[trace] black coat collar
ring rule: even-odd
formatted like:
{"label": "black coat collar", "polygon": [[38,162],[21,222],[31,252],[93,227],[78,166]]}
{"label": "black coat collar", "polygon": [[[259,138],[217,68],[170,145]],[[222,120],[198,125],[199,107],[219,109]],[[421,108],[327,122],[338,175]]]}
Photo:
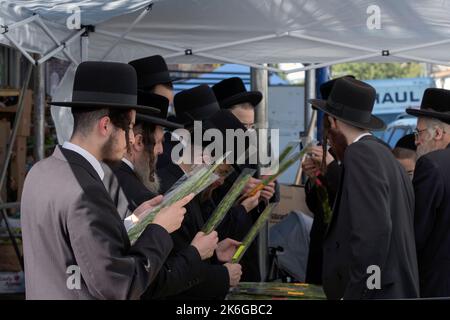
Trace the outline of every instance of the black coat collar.
{"label": "black coat collar", "polygon": [[57,146],[54,151],[53,156],[61,160],[66,161],[70,164],[79,166],[85,169],[92,176],[101,183],[103,183],[100,177],[97,172],[91,164],[82,156],[76,152],[68,149],[66,149],[61,146]]}

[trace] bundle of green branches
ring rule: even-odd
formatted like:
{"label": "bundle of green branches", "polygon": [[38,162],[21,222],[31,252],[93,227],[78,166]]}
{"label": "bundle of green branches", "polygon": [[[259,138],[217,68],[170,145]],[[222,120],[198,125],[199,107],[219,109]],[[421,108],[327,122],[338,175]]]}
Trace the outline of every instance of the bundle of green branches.
{"label": "bundle of green branches", "polygon": [[240,245],[232,258],[232,263],[239,263],[244,254],[255,238],[260,231],[264,224],[265,224],[276,205],[276,203],[271,203],[267,205],[267,206],[258,218],[254,225],[252,227],[249,232],[243,240],[241,245]]}
{"label": "bundle of green branches", "polygon": [[277,179],[281,175],[291,166],[304,156],[311,144],[306,145],[301,151],[296,153],[290,157],[286,160],[283,159],[291,152],[285,153],[283,150],[282,156],[284,156],[279,158],[279,164],[278,171],[274,174],[270,176],[263,180],[250,191],[244,198],[254,196],[257,192],[262,190],[266,186]]}
{"label": "bundle of green branches", "polygon": [[251,177],[252,177],[256,170],[252,169],[246,168],[241,173],[232,186],[226,195],[221,201],[201,230],[206,234],[208,234],[215,230],[221,222],[227,213],[236,201],[239,196],[247,183]]}
{"label": "bundle of green branches", "polygon": [[213,165],[203,165],[196,170],[194,174],[187,178],[187,180],[176,188],[164,196],[163,202],[159,205],[153,208],[148,212],[144,213],[144,217],[127,232],[131,243],[135,242],[150,223],[152,223],[155,217],[163,208],[168,207],[192,193],[197,194],[203,190],[216,180],[211,178],[214,172],[223,160],[225,158],[222,158]]}

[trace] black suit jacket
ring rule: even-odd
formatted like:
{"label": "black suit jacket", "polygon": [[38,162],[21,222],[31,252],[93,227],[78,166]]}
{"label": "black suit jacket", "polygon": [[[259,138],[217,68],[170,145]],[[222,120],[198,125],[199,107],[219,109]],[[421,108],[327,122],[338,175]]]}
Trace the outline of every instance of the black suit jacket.
{"label": "black suit jacket", "polygon": [[[324,243],[323,286],[327,297],[331,299],[365,299],[388,298],[415,298],[419,296],[418,273],[413,221],[414,207],[414,191],[409,177],[387,147],[376,138],[370,136],[348,146],[344,156],[339,189],[333,211],[333,216]],[[367,281],[371,274],[367,270],[372,264],[381,268],[381,289],[368,290]]]}
{"label": "black suit jacket", "polygon": [[[21,217],[25,266],[26,295],[28,299],[124,299],[139,298],[157,274],[172,249],[172,240],[166,230],[157,225],[149,225],[135,243],[131,245],[122,221],[98,174],[86,159],[74,151],[56,147],[52,156],[36,163],[28,174],[25,182],[21,205]],[[74,270],[66,273],[67,268],[77,266],[81,274],[80,289],[69,289],[67,285]]]}
{"label": "black suit jacket", "polygon": [[413,181],[416,197],[415,224],[415,232],[419,269],[421,297],[450,297],[450,144],[446,149],[432,152],[419,158],[416,165]]}
{"label": "black suit jacket", "polygon": [[[180,294],[172,297],[175,299],[223,299],[229,291],[229,277],[227,269],[222,265],[216,264],[212,264],[210,260],[204,260],[199,265],[203,278],[198,281],[196,285]],[[199,194],[185,207],[187,211],[181,227],[181,228],[171,234],[174,244],[174,251],[178,252],[188,247],[195,236],[201,229],[205,223],[202,213]],[[157,172],[161,182],[161,192],[166,193],[176,181],[183,176],[183,172],[179,166],[171,162],[162,169]]]}
{"label": "black suit jacket", "polygon": [[[173,250],[159,272],[142,297],[144,299],[160,299],[175,295],[187,290],[196,285],[204,278],[201,258],[196,248],[190,245],[179,250]],[[126,208],[128,212],[131,212],[142,203],[156,196],[156,195],[146,188],[132,169],[126,163],[121,161],[120,165],[111,168],[114,175],[119,184],[114,184],[114,179],[104,179],[104,181],[110,181],[108,185],[111,187],[117,185],[120,190],[110,189],[109,190],[118,208]],[[121,216],[126,216],[126,213],[121,213]],[[126,196],[119,196],[123,193]]]}

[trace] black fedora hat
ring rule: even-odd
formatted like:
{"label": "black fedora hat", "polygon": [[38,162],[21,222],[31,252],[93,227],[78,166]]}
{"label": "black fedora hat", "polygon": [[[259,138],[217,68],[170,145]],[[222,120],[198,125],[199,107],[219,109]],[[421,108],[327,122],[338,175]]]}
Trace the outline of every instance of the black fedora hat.
{"label": "black fedora hat", "polygon": [[418,117],[428,117],[437,119],[450,124],[450,90],[441,89],[437,88],[427,88],[424,93],[421,104],[420,109],[409,108],[405,109],[408,114]]}
{"label": "black fedora hat", "polygon": [[233,77],[228,79],[223,80],[216,84],[212,86],[212,88],[221,108],[229,108],[237,104],[249,102],[252,106],[256,107],[262,99],[262,94],[258,91],[247,91],[244,83],[241,78],[237,77]]}
{"label": "black fedora hat", "polygon": [[[328,97],[337,79],[343,78],[341,77],[340,77],[328,81],[320,85],[319,90],[320,90],[321,98],[325,100],[329,98]],[[345,77],[349,77],[354,79],[356,78],[352,75],[345,75],[347,76],[342,76]]]}
{"label": "black fedora hat", "polygon": [[139,105],[137,103],[137,79],[135,70],[130,66],[124,63],[87,61],[80,64],[77,68],[74,79],[72,98],[72,102],[50,102],[51,105],[76,108],[78,110],[93,108],[110,108],[142,110],[151,113],[159,113],[158,109]]}
{"label": "black fedora hat", "polygon": [[194,121],[202,121],[207,119],[221,109],[212,90],[208,85],[201,85],[190,89],[184,90],[176,94],[174,98],[174,106],[177,122],[186,126],[192,125]]}
{"label": "black fedora hat", "polygon": [[150,123],[162,126],[168,128],[172,129],[183,128],[183,126],[177,123],[173,122],[167,120],[168,112],[169,100],[166,98],[160,95],[139,90],[138,93],[138,104],[151,107],[158,109],[160,112],[156,115],[145,111],[141,111],[137,112],[136,117],[137,122],[141,122]]}
{"label": "black fedora hat", "polygon": [[313,107],[322,111],[346,123],[359,128],[371,130],[383,130],[385,126],[384,122],[380,119],[372,114],[373,107],[376,97],[376,92],[373,87],[361,81],[348,77],[337,78],[332,87],[329,95],[326,100],[318,99],[313,99],[309,100]]}
{"label": "black fedora hat", "polygon": [[174,80],[170,75],[167,65],[163,57],[159,55],[155,55],[153,56],[147,57],[135,60],[129,62],[129,64],[135,68],[137,74],[138,82],[138,87],[142,89],[147,89],[155,85],[160,84],[171,84]]}

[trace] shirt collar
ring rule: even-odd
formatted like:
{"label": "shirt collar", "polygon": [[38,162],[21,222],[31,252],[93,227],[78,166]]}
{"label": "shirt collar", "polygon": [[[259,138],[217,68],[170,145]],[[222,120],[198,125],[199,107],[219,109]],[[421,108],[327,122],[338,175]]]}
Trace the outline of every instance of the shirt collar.
{"label": "shirt collar", "polygon": [[353,142],[353,143],[357,142],[362,138],[366,136],[370,136],[372,134],[367,132],[365,133],[364,133],[358,136]]}
{"label": "shirt collar", "polygon": [[99,176],[102,181],[104,177],[104,171],[102,168],[100,163],[93,155],[83,148],[77,145],[67,141],[63,143],[62,147],[65,149],[71,150],[77,153],[87,160],[92,166],[95,170]]}
{"label": "shirt collar", "polygon": [[127,165],[134,171],[134,166],[132,162],[125,158],[122,158],[122,161]]}

